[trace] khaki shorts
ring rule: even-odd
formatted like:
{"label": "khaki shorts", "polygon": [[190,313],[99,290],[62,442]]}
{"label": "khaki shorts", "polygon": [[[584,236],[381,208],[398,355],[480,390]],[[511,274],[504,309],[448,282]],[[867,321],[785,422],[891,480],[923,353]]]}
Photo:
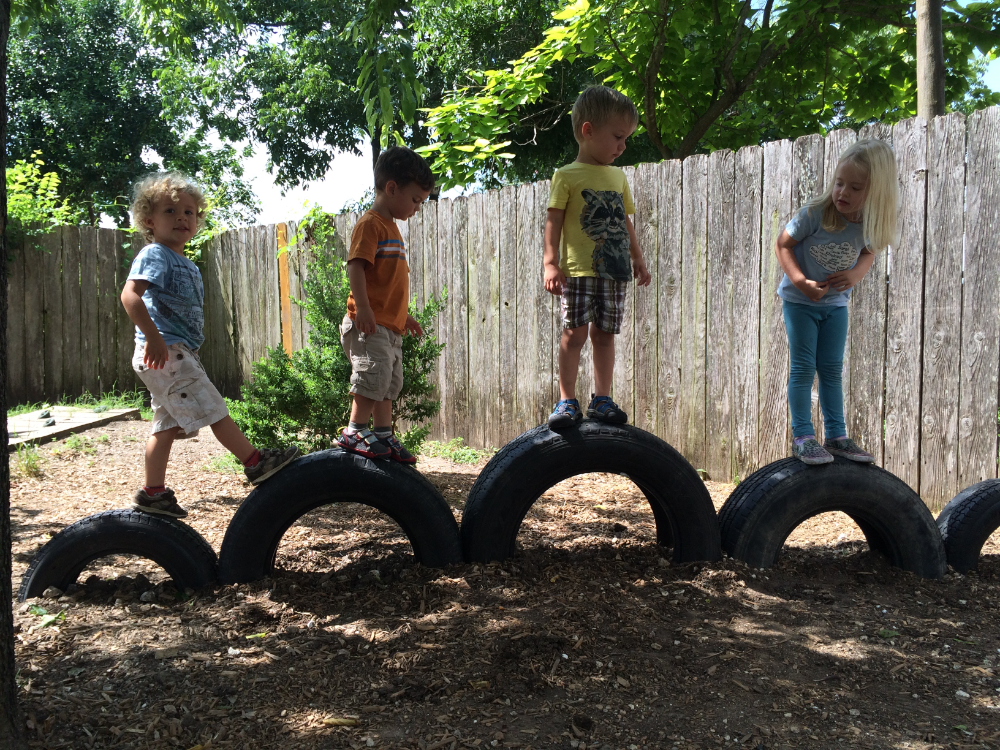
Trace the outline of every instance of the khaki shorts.
{"label": "khaki shorts", "polygon": [[151,393],[154,414],[152,432],[157,433],[180,426],[183,432],[177,438],[194,438],[200,428],[217,422],[229,415],[228,409],[224,399],[209,379],[197,354],[183,343],[168,345],[168,360],[164,368],[156,370],[148,368],[143,362],[145,345],[137,343],[133,354],[132,365],[135,372]]}
{"label": "khaki shorts", "polygon": [[375,334],[362,334],[348,315],[344,317],[340,330],[342,346],[352,365],[351,385],[350,392],[376,401],[395,400],[399,395],[403,384],[402,339],[401,335],[378,324]]}

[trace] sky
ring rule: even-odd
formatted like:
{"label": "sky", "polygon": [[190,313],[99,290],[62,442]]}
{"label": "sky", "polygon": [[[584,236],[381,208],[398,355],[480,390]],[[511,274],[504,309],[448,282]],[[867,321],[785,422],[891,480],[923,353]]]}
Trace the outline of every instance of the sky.
{"label": "sky", "polygon": [[[268,172],[266,148],[257,146],[253,157],[245,163],[245,175],[250,181],[260,201],[261,209],[258,219],[259,223],[266,224],[299,219],[307,211],[307,204],[317,203],[328,212],[338,212],[346,203],[358,200],[373,184],[370,146],[361,143],[362,155],[340,153],[334,158],[331,168],[323,180],[311,182],[307,187],[301,187],[288,191],[283,195]],[[1000,91],[1000,59],[993,61],[987,70],[986,83],[995,91]]]}

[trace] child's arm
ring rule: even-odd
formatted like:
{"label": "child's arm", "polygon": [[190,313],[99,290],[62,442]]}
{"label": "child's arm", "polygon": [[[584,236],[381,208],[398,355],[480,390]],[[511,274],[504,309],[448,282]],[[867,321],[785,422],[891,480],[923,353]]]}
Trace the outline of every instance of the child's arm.
{"label": "child's arm", "polygon": [[631,218],[626,214],[626,223],[627,229],[630,239],[630,252],[633,269],[633,274],[636,279],[637,286],[644,286],[650,284],[651,280],[651,275],[648,270],[646,265],[644,259]]}
{"label": "child's arm", "polygon": [[775,244],[775,254],[783,271],[788,277],[791,283],[813,301],[817,301],[825,295],[830,286],[828,281],[820,282],[808,279],[801,270],[795,258],[794,249],[798,241],[791,236],[787,230],[783,230]]}
{"label": "child's arm", "polygon": [[555,295],[561,295],[565,280],[565,276],[559,266],[559,247],[565,216],[565,209],[548,208],[544,234],[544,255],[543,259],[544,277],[544,286],[547,291]]}
{"label": "child's arm", "polygon": [[355,258],[347,262],[347,269],[350,288],[355,301],[356,309],[355,324],[360,332],[366,334],[375,334],[377,327],[376,320],[367,295],[367,282],[365,273],[367,261],[361,258]]}
{"label": "child's arm", "polygon": [[854,267],[843,271],[832,274],[827,278],[827,283],[837,291],[842,292],[853,288],[867,273],[873,264],[875,256],[873,252],[869,249],[865,247],[862,251]]}
{"label": "child's arm", "polygon": [[144,358],[144,364],[151,369],[163,369],[168,359],[168,351],[166,343],[151,318],[142,298],[142,296],[151,283],[142,279],[128,279],[125,284],[120,299],[130,319],[142,332],[146,339]]}

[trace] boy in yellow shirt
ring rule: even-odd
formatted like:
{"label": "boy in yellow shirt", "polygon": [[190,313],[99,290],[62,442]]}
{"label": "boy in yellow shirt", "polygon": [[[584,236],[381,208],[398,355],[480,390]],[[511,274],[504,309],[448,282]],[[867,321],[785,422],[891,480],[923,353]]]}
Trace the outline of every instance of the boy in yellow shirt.
{"label": "boy in yellow shirt", "polygon": [[547,291],[561,296],[563,329],[558,353],[560,400],[547,420],[551,429],[563,429],[577,424],[583,417],[575,392],[581,352],[589,334],[593,347],[595,388],[587,412],[587,417],[618,425],[627,422],[627,415],[610,397],[615,355],[614,336],[620,332],[628,283],[634,277],[640,287],[651,282],[630,216],[635,210],[624,171],[611,165],[624,151],[626,140],[637,128],[638,112],[627,96],[604,86],[592,86],[582,92],[572,108],[572,123],[579,150],[574,162],[557,170],[552,178],[545,231],[544,284]]}

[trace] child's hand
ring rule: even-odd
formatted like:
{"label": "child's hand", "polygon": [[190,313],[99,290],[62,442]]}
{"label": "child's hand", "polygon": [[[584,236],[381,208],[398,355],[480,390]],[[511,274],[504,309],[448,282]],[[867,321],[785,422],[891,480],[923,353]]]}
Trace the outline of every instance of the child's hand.
{"label": "child's hand", "polygon": [[423,335],[423,331],[418,321],[410,315],[408,315],[405,324],[405,331],[418,338]]}
{"label": "child's hand", "polygon": [[377,324],[373,310],[369,306],[364,307],[358,306],[356,310],[355,325],[361,333],[368,335],[376,334]]}
{"label": "child's hand", "polygon": [[645,286],[651,284],[651,275],[646,266],[643,258],[634,259],[632,264],[633,268],[633,274],[636,280],[637,286]]}
{"label": "child's hand", "polygon": [[168,360],[168,349],[164,340],[160,335],[155,338],[148,338],[145,346],[143,362],[150,369],[156,370],[164,368]]}
{"label": "child's hand", "polygon": [[853,288],[864,276],[867,269],[860,268],[856,265],[854,268],[832,274],[826,280],[828,285],[838,292],[843,292]]}
{"label": "child's hand", "polygon": [[547,291],[555,295],[561,295],[565,284],[566,278],[558,265],[553,265],[545,264],[544,286]]}
{"label": "child's hand", "polygon": [[820,282],[809,279],[805,279],[797,286],[811,301],[819,301],[829,290],[830,286],[828,281]]}

